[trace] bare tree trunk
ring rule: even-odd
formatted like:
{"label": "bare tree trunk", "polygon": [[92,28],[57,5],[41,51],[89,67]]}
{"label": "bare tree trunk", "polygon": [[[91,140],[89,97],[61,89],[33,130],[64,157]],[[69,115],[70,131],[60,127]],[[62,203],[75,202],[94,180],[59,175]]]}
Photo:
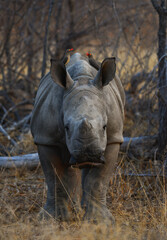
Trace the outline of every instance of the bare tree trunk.
{"label": "bare tree trunk", "polygon": [[43,57],[42,72],[41,76],[42,78],[45,74],[46,68],[47,52],[47,46],[48,36],[49,28],[50,20],[52,12],[53,7],[55,0],[50,0],[50,4],[49,9],[48,18],[46,24],[45,33],[44,42],[43,53]]}
{"label": "bare tree trunk", "polygon": [[69,11],[69,16],[70,14],[69,21],[68,39],[69,40],[64,39],[64,40],[59,39],[58,30],[57,32],[59,25],[60,21],[60,17],[63,3],[63,0],[59,0],[58,2],[58,6],[56,18],[56,34],[55,38],[56,42],[56,51],[54,57],[58,59],[59,59],[61,55],[62,58],[62,49],[64,49],[63,51],[68,49],[73,48],[73,36],[75,35],[74,26],[74,8],[75,4],[73,0],[68,0],[67,3]]}
{"label": "bare tree trunk", "polygon": [[166,98],[167,84],[166,71],[167,73],[166,64],[166,60],[167,56],[166,49],[166,44],[167,38],[166,40],[167,22],[167,1],[163,0],[161,0],[161,5],[159,4],[157,0],[151,0],[153,5],[159,16],[159,21],[158,42],[158,46],[159,44],[158,51],[158,55],[159,67],[158,74],[159,80],[158,84],[159,92],[159,123],[158,144],[158,156],[160,160],[163,160],[165,155],[165,149],[167,145],[167,102],[163,100],[167,99]]}
{"label": "bare tree trunk", "polygon": [[[27,62],[28,68],[27,77],[30,81],[31,80],[33,65],[33,56],[32,58],[33,54],[33,38],[32,34],[29,30],[29,28],[27,33],[29,37],[27,45]],[[32,93],[31,89],[31,85],[29,81],[27,81],[27,91],[30,95]]]}
{"label": "bare tree trunk", "polygon": [[7,73],[8,87],[11,88],[12,84],[12,74],[11,70],[12,66],[11,68],[12,63],[11,65],[11,60],[10,45],[10,38],[8,38],[8,39],[5,50],[7,62]]}
{"label": "bare tree trunk", "polygon": [[57,5],[57,13],[55,19],[55,37],[56,47],[54,55],[55,58],[59,59],[60,57],[61,51],[59,46],[60,44],[59,28],[60,22],[60,18],[63,5],[63,0],[58,0]]}
{"label": "bare tree trunk", "polygon": [[75,33],[74,28],[74,1],[72,0],[68,0],[68,5],[70,14],[69,29],[69,36],[71,39],[66,44],[66,49],[71,48],[73,47],[72,42],[72,38],[71,38],[73,34]]}
{"label": "bare tree trunk", "polygon": [[11,52],[11,45],[10,47],[12,29],[14,25],[15,14],[14,10],[12,15],[11,17],[9,13],[9,16],[7,18],[8,29],[7,30],[6,37],[3,50],[2,51],[0,55],[0,59],[3,55],[3,51],[5,52],[6,56],[7,75],[7,82],[6,82],[8,86],[5,87],[10,88],[11,88],[12,84],[12,74],[11,69],[12,69]]}

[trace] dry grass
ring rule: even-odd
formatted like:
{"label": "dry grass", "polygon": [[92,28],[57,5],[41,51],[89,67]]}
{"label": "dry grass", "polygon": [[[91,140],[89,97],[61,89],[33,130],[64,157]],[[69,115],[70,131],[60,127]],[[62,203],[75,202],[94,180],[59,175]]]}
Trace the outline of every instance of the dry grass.
{"label": "dry grass", "polygon": [[[166,179],[162,177],[143,177],[127,176],[119,174],[113,177],[107,196],[107,203],[116,219],[116,226],[95,225],[84,223],[80,220],[69,223],[59,223],[54,220],[47,222],[39,222],[37,218],[39,210],[44,205],[46,193],[43,174],[40,168],[32,171],[24,169],[1,170],[0,181],[0,239],[45,239],[49,240],[56,239],[78,239],[76,240],[85,239],[113,239],[167,239],[167,226],[166,209],[167,205],[166,196]],[[122,169],[130,170],[136,173],[140,173],[143,168],[151,168],[149,163],[135,165],[126,161],[119,166]]]}

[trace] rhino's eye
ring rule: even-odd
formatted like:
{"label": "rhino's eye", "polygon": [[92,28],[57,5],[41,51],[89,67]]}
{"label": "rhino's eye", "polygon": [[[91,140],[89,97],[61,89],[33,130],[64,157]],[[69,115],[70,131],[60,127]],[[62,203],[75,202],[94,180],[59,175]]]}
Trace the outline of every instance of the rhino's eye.
{"label": "rhino's eye", "polygon": [[104,125],[103,128],[103,130],[106,130],[107,126],[108,125]]}

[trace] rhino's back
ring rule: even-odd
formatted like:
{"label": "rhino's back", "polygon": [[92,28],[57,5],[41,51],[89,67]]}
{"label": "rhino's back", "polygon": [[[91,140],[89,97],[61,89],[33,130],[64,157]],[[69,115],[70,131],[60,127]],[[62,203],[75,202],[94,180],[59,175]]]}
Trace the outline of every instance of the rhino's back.
{"label": "rhino's back", "polygon": [[63,93],[63,89],[53,82],[52,78],[51,77],[49,72],[44,78],[42,78],[39,86],[35,100],[34,108],[33,110],[31,122],[31,131],[34,138],[34,142],[37,144],[51,145],[55,145],[57,144],[64,139],[62,127],[62,109]]}

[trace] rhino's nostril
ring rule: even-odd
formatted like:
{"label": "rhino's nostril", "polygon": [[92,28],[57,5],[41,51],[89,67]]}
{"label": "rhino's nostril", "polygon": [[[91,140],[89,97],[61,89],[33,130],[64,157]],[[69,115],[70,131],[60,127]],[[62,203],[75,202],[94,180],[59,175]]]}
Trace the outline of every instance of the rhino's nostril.
{"label": "rhino's nostril", "polygon": [[73,165],[77,163],[76,159],[72,156],[71,155],[70,162],[69,161],[70,165]]}

